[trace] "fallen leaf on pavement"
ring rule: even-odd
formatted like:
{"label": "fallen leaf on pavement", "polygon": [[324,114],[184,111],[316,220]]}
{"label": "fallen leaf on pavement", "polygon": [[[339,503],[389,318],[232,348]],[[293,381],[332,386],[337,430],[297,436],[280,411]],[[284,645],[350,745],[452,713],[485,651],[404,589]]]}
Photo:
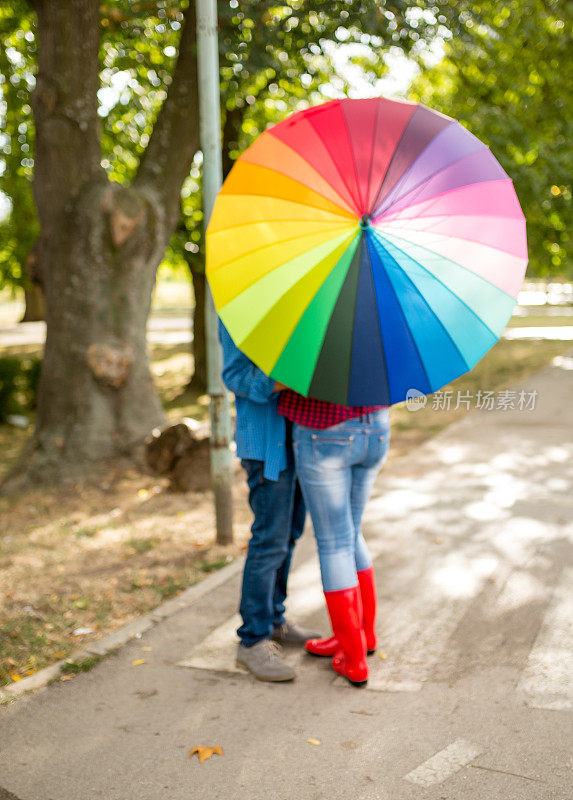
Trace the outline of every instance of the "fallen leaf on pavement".
{"label": "fallen leaf on pavement", "polygon": [[10,673],[9,676],[12,680],[13,681],[17,681],[22,680],[22,676],[19,675],[15,673]]}
{"label": "fallen leaf on pavement", "polygon": [[135,666],[140,665],[146,663],[146,659],[135,659],[137,660],[132,661],[132,665]]}
{"label": "fallen leaf on pavement", "polygon": [[321,744],[322,743],[318,740],[314,739],[307,739],[307,741],[309,744],[317,746]]}
{"label": "fallen leaf on pavement", "polygon": [[382,652],[379,652],[378,655],[378,657],[382,659],[386,659],[387,658],[387,654]]}
{"label": "fallen leaf on pavement", "polygon": [[209,746],[195,746],[189,753],[189,758],[191,758],[193,754],[197,753],[199,759],[200,765],[206,760],[210,758],[213,754],[217,754],[223,756],[222,746],[207,747]]}

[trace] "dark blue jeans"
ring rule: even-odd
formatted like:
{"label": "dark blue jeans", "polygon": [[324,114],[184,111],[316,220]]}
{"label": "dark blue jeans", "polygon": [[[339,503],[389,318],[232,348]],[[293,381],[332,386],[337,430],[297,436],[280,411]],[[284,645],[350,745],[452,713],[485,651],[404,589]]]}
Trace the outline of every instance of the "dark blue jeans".
{"label": "dark blue jeans", "polygon": [[249,491],[249,501],[254,517],[248,551],[243,576],[241,600],[239,609],[243,622],[237,632],[243,645],[250,646],[271,636],[274,627],[280,625],[284,620],[288,576],[295,543],[303,532],[306,511],[300,488],[296,479],[291,442],[287,444],[287,468],[280,473],[278,482],[264,478],[262,461],[244,459],[241,463],[246,472]]}

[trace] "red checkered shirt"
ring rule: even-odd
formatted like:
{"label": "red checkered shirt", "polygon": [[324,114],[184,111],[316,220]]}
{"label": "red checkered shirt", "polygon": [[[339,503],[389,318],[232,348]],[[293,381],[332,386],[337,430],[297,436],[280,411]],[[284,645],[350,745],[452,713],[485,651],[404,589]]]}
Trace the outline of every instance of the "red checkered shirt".
{"label": "red checkered shirt", "polygon": [[371,413],[386,407],[381,405],[373,406],[344,406],[316,399],[307,398],[289,389],[280,392],[278,403],[278,412],[290,420],[306,427],[321,429],[333,426],[345,420],[359,416],[366,413]]}

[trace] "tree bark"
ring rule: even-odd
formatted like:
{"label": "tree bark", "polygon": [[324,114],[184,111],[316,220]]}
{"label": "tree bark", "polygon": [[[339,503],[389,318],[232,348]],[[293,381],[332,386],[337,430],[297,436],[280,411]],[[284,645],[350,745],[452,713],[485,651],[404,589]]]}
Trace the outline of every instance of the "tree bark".
{"label": "tree bark", "polygon": [[35,432],[16,469],[13,482],[52,479],[72,470],[90,469],[94,461],[114,459],[123,455],[141,460],[146,435],[165,418],[151,378],[146,341],[146,326],[156,271],[175,226],[181,186],[198,145],[197,94],[194,3],[190,3],[173,80],[137,177],[131,187],[110,182],[102,169],[97,111],[99,27],[99,0],[33,0],[38,17],[39,45],[38,73],[33,98],[36,132],[36,161],[33,187],[41,228],[36,254],[46,301],[47,335],[38,396],[38,411]]}
{"label": "tree bark", "polygon": [[205,313],[206,283],[205,271],[194,269],[192,263],[188,261],[193,287],[195,304],[193,314],[193,336],[192,353],[194,361],[194,368],[193,375],[189,384],[190,388],[202,394],[207,391],[207,369],[206,346]]}
{"label": "tree bark", "polygon": [[21,322],[37,321],[41,321],[45,320],[45,298],[40,279],[37,251],[37,243],[36,241],[28,254],[25,264],[26,282],[24,287],[25,299],[25,310]]}
{"label": "tree bark", "polygon": [[44,321],[45,317],[45,300],[43,292],[41,288],[38,284],[33,283],[24,289],[25,301],[25,308],[24,313],[20,321],[23,322]]}
{"label": "tree bark", "polygon": [[229,173],[235,162],[230,155],[232,150],[238,148],[239,142],[240,132],[243,120],[243,110],[239,108],[234,108],[226,111],[222,139],[222,167],[223,179],[225,179]]}

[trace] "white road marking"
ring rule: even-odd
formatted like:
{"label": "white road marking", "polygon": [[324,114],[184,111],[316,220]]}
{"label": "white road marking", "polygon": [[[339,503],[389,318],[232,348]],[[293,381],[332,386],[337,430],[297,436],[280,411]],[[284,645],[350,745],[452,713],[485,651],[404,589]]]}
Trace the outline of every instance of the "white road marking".
{"label": "white road marking", "polygon": [[[381,604],[380,614],[382,635],[379,648],[388,655],[386,659],[374,659],[371,663],[371,676],[367,688],[373,691],[418,691],[427,679],[447,648],[449,639],[485,582],[499,566],[498,559],[488,555],[474,557],[461,551],[442,555],[437,547],[433,555],[422,555],[423,565],[420,569],[420,577],[413,592],[406,594],[404,590],[396,592],[396,598]],[[412,550],[412,562],[417,559]]]}
{"label": "white road marking", "polygon": [[[381,648],[388,653],[388,660],[375,659],[372,663],[372,672],[368,687],[371,691],[419,691],[447,645],[448,639],[483,583],[498,566],[497,560],[488,555],[464,555],[461,551],[444,555],[437,550],[426,553],[412,547],[412,556],[404,568],[389,576],[388,587],[396,586],[396,599],[381,604]],[[179,666],[218,671],[238,672],[235,662],[237,640],[236,631],[241,622],[237,614],[212,631],[188,656],[178,662]],[[313,558],[294,570],[289,580],[288,613],[293,620],[304,619],[325,606],[317,558]],[[375,558],[387,549],[390,532],[386,527],[384,538],[369,540],[370,555]],[[398,591],[408,577],[423,574],[417,583],[415,592],[406,597]],[[404,534],[397,529],[396,533],[404,543]],[[341,685],[348,683],[341,678]]]}
{"label": "white road marking", "polygon": [[535,327],[516,327],[506,328],[501,336],[506,339],[516,339],[573,340],[573,326],[539,326]]}
{"label": "white road marking", "polygon": [[462,739],[458,739],[448,746],[431,757],[409,773],[403,779],[424,787],[443,782],[469,763],[480,754],[481,749]]}
{"label": "white road marking", "polygon": [[178,662],[178,666],[214,671],[235,672],[243,672],[235,665],[237,639],[236,630],[241,625],[241,619],[239,615],[235,614],[212,632],[196,646],[189,656]]}
{"label": "white road marking", "polygon": [[518,688],[526,694],[528,705],[535,708],[557,710],[573,708],[573,568],[566,568],[560,581],[554,592],[554,600],[547,612],[519,684]]}
{"label": "white road marking", "polygon": [[[238,640],[236,630],[241,624],[240,616],[235,614],[214,630],[194,648],[189,655],[177,663],[178,666],[217,671],[232,672],[244,672],[235,663]],[[318,610],[324,605],[324,596],[322,590],[317,559],[310,559],[292,572],[289,578],[288,609],[289,615],[294,619],[309,615]]]}
{"label": "white road marking", "polygon": [[[542,540],[555,538],[556,533],[551,527],[522,517],[491,521],[474,532],[475,522],[459,513],[455,530],[443,547],[434,543],[443,536],[444,516],[439,507],[441,476],[422,476],[414,489],[411,480],[394,479],[369,505],[366,516],[368,546],[374,559],[387,555],[393,567],[383,570],[384,577],[380,582],[379,647],[388,657],[370,659],[371,672],[368,689],[380,692],[419,692],[447,650],[452,635],[487,581],[494,577],[503,585],[510,579],[499,600],[510,606],[521,605],[525,595],[531,599],[548,590],[529,578],[521,566],[529,563]],[[540,635],[521,685],[531,704],[547,708],[569,708],[572,700],[570,687],[573,613],[564,588],[561,597]],[[235,662],[239,616],[234,615],[213,631],[178,663],[182,666],[208,670],[238,672]],[[316,554],[290,575],[287,612],[291,619],[302,622],[325,606]],[[408,524],[405,528],[403,513],[388,501],[405,486],[409,487],[407,496],[402,492],[400,506],[408,505]],[[473,491],[474,476],[461,476],[459,493],[466,496]],[[305,669],[311,663],[301,656],[297,665]],[[290,664],[294,654],[287,650],[285,655]],[[511,580],[510,576],[516,570],[524,573]],[[334,681],[335,685],[348,686],[347,681]],[[399,553],[408,553],[407,558],[395,558]],[[457,536],[453,550],[452,535]]]}

